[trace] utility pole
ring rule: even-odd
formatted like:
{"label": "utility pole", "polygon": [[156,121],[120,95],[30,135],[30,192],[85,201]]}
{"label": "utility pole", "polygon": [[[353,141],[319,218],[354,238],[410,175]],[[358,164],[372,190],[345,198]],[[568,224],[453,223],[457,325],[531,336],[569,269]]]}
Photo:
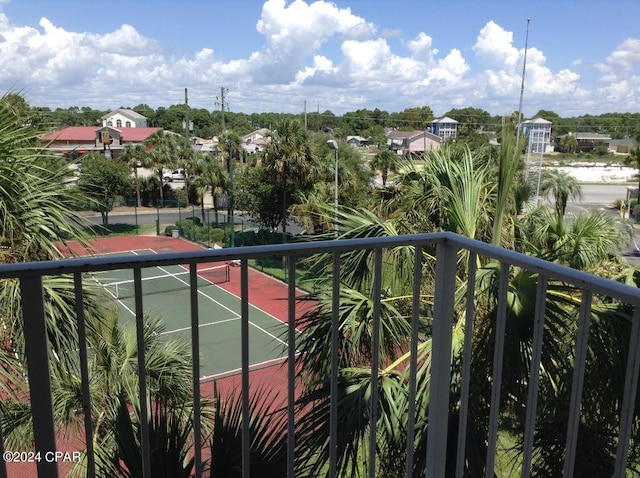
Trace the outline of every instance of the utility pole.
{"label": "utility pole", "polygon": [[220,89],[221,109],[221,116],[222,130],[224,133],[225,129],[225,124],[224,113],[226,108],[225,97],[225,93],[227,90],[225,87],[221,86]]}
{"label": "utility pole", "polygon": [[307,103],[305,99],[304,104],[304,128],[306,132],[307,130],[307,125],[308,127],[307,118]]}
{"label": "utility pole", "polygon": [[518,117],[516,137],[516,147],[519,141],[522,119],[522,109],[525,79],[526,65],[528,45],[529,27],[530,20],[531,19],[527,18],[527,26],[526,31],[525,46],[523,66],[521,85],[519,104]]}
{"label": "utility pole", "polygon": [[184,126],[186,139],[188,140],[189,138],[189,116],[188,95],[188,90],[186,87],[184,90],[185,115]]}

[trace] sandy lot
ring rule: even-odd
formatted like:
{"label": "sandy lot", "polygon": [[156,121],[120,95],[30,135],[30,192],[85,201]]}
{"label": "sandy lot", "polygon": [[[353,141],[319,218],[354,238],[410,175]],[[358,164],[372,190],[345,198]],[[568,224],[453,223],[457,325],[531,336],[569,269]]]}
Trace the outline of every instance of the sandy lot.
{"label": "sandy lot", "polygon": [[634,168],[622,166],[597,165],[573,166],[544,167],[543,170],[560,170],[568,173],[580,182],[590,183],[605,182],[619,182],[621,183],[637,181],[638,170]]}

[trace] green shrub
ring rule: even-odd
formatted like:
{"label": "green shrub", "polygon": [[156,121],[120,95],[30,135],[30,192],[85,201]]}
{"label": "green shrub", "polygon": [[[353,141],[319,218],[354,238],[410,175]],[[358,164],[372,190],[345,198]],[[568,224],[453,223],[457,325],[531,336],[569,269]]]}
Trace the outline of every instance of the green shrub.
{"label": "green shrub", "polygon": [[220,228],[212,228],[210,231],[210,238],[211,242],[220,242],[223,240],[224,236],[224,230]]}
{"label": "green shrub", "polygon": [[201,219],[197,216],[189,216],[182,220],[191,222],[195,225],[200,225],[201,223]]}

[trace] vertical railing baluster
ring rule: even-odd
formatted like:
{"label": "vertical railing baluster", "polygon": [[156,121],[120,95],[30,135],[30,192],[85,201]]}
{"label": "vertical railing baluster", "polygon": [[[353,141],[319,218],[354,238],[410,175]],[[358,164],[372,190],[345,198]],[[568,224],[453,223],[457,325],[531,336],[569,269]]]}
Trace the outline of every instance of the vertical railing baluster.
{"label": "vertical railing baluster", "polygon": [[464,341],[462,363],[460,399],[460,406],[458,420],[458,433],[456,453],[456,478],[463,478],[466,450],[466,441],[469,397],[469,392],[471,373],[472,340],[473,332],[475,309],[475,285],[477,266],[477,255],[470,252],[468,260],[468,269],[465,312]]}
{"label": "vertical railing baluster", "polygon": [[249,372],[249,303],[248,272],[248,263],[247,259],[241,259],[241,358],[242,406],[242,474],[243,478],[249,478],[251,475],[250,465],[251,461],[251,456],[250,416],[250,409],[249,405],[250,401]]}
{"label": "vertical railing baluster", "polygon": [[295,452],[295,397],[296,343],[296,256],[290,256],[288,263],[288,339],[287,359],[288,361],[287,374],[287,418],[288,422],[287,431],[287,478],[294,478]]}
{"label": "vertical railing baluster", "polygon": [[570,478],[574,475],[575,460],[580,420],[581,400],[583,389],[586,366],[586,360],[588,349],[588,343],[591,315],[592,292],[583,288],[579,316],[575,360],[568,420],[568,424],[563,472],[563,477]]}
{"label": "vertical railing baluster", "polygon": [[331,364],[330,387],[330,412],[329,443],[330,448],[329,453],[329,477],[334,478],[337,476],[337,446],[338,424],[338,405],[340,392],[338,388],[339,362],[339,358],[338,354],[339,348],[339,326],[340,292],[340,266],[341,262],[339,252],[334,252],[333,258],[332,308],[331,341]]}
{"label": "vertical railing baluster", "polygon": [[405,475],[408,477],[413,476],[413,467],[415,443],[416,392],[418,343],[419,337],[420,301],[422,274],[422,246],[416,245],[414,251],[412,302],[411,335],[410,349],[409,376],[407,432]]}
{"label": "vertical railing baluster", "polygon": [[87,462],[87,477],[94,477],[96,473],[95,466],[95,460],[93,442],[93,431],[91,410],[90,387],[88,365],[87,343],[86,334],[86,324],[84,310],[83,288],[82,273],[77,271],[74,275],[75,304],[75,308],[78,324],[78,343],[80,359],[81,379],[83,402],[83,416],[84,420]]}
{"label": "vertical railing baluster", "polygon": [[376,444],[378,404],[378,388],[379,366],[381,306],[382,260],[382,250],[377,248],[374,254],[374,277],[372,294],[373,302],[372,350],[371,354],[371,385],[369,431],[369,451],[368,474],[369,478],[375,478],[376,474]]}
{"label": "vertical railing baluster", "polygon": [[200,353],[199,330],[198,281],[197,267],[197,263],[191,263],[189,268],[190,300],[191,334],[192,352],[192,374],[193,400],[194,458],[195,478],[201,478],[203,472],[202,461],[202,444],[201,421],[201,401],[200,378]]}
{"label": "vertical railing baluster", "polygon": [[538,397],[540,368],[544,336],[544,323],[546,308],[547,286],[548,278],[545,276],[540,275],[538,280],[534,316],[533,341],[533,347],[532,360],[530,366],[528,389],[528,395],[526,405],[526,413],[523,450],[522,478],[529,478],[531,471],[531,462],[532,458]]}
{"label": "vertical railing baluster", "polygon": [[[23,317],[23,326],[27,364],[34,435],[35,451],[40,453],[43,458],[46,453],[56,452],[55,423],[53,413],[53,403],[46,322],[46,318],[43,287],[43,280],[41,276],[25,276],[20,278],[21,297]],[[38,476],[58,478],[58,467],[56,462],[43,459],[37,462]]]}
{"label": "vertical railing baluster", "polygon": [[453,327],[456,278],[457,248],[446,241],[437,246],[436,259],[436,275],[432,332],[431,374],[430,379],[428,433],[427,437],[426,476],[433,478],[444,478],[445,474],[448,439],[449,403],[451,376],[452,331]]}
{"label": "vertical railing baluster", "polygon": [[137,362],[139,385],[138,396],[139,400],[140,412],[139,420],[140,424],[140,434],[142,457],[142,472],[144,478],[151,478],[151,454],[149,430],[149,423],[150,415],[147,400],[148,395],[147,382],[145,348],[145,330],[142,289],[141,272],[141,268],[138,266],[133,268],[134,286],[135,306],[137,341]]}
{"label": "vertical railing baluster", "polygon": [[498,299],[493,361],[492,383],[492,387],[489,424],[485,476],[487,478],[494,478],[494,472],[500,409],[503,361],[507,310],[507,297],[509,282],[509,264],[501,262],[500,267]]}
{"label": "vertical railing baluster", "polygon": [[[0,414],[0,451],[4,455],[5,450],[4,443],[4,437],[2,429],[2,414]],[[5,461],[4,459],[0,461],[0,478],[7,478],[6,459]]]}
{"label": "vertical railing baluster", "polygon": [[624,390],[619,429],[618,443],[614,473],[614,477],[625,477],[628,455],[628,451],[633,427],[635,403],[638,384],[638,378],[640,366],[640,352],[639,348],[640,340],[640,307],[634,307],[628,355]]}

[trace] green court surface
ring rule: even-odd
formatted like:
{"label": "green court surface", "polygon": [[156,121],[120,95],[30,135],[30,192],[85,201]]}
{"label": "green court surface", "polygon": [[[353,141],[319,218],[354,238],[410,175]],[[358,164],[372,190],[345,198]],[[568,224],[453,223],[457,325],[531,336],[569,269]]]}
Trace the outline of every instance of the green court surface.
{"label": "green court surface", "polygon": [[[241,303],[240,298],[216,285],[228,280],[228,265],[205,264],[198,267],[198,296],[201,378],[206,379],[238,370],[241,366],[241,324],[240,317]],[[165,324],[166,336],[179,337],[191,342],[189,273],[184,267],[176,265],[142,269],[143,308],[146,315],[161,316]],[[286,339],[287,325],[271,315],[250,304],[249,309],[249,359],[252,367],[279,363],[287,354]],[[122,320],[134,320],[133,270],[118,270],[92,274],[95,279],[120,306]],[[150,249],[129,252],[137,255],[154,254]]]}

